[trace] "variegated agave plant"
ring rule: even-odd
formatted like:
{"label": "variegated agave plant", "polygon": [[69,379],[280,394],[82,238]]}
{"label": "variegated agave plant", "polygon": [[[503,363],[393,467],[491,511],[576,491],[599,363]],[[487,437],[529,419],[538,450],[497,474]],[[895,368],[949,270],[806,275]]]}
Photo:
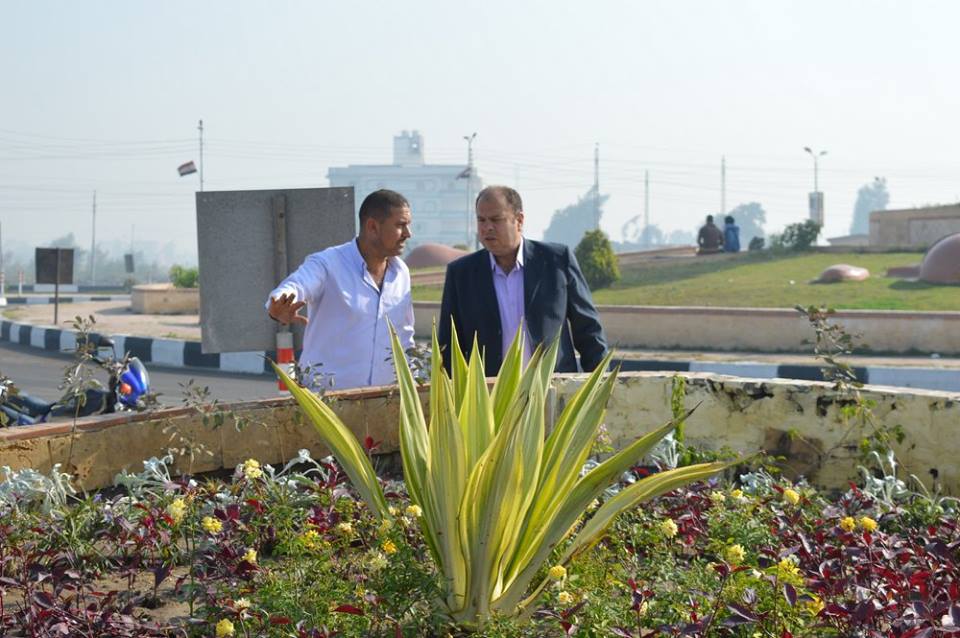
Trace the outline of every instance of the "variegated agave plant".
{"label": "variegated agave plant", "polygon": [[[411,500],[422,508],[421,529],[434,561],[446,581],[444,607],[455,622],[467,626],[480,625],[493,614],[525,615],[549,580],[543,568],[548,560],[562,565],[597,542],[617,515],[648,499],[722,470],[728,464],[712,463],[679,468],[645,477],[609,498],[581,525],[577,525],[591,503],[674,427],[671,422],[641,437],[581,477],[616,380],[616,371],[605,376],[609,355],[570,399],[548,436],[545,431],[545,396],[557,354],[557,341],[548,349],[537,348],[525,369],[522,364],[523,338],[518,332],[490,392],[476,342],[468,362],[459,348],[456,334],[452,340],[452,378],[443,368],[434,329],[428,424],[396,333],[391,341],[401,400],[399,435],[405,480]],[[294,383],[279,367],[274,366],[371,510],[383,519],[391,516],[375,471],[356,437],[316,395]]]}

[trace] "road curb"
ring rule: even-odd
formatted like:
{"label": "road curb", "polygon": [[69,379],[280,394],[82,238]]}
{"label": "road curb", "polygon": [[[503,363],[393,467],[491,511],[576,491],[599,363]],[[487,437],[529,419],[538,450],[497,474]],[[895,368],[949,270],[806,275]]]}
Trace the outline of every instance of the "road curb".
{"label": "road curb", "polygon": [[[113,301],[130,301],[130,295],[71,295],[69,296],[59,296],[59,304]],[[53,296],[32,296],[28,297],[6,297],[6,305],[45,305],[57,303],[57,299]]]}
{"label": "road curb", "polygon": [[[276,360],[276,351],[257,351],[211,354],[202,353],[200,342],[111,334],[118,357],[127,352],[138,357],[145,363],[154,363],[163,367],[211,370],[254,375],[273,375],[268,360]],[[751,378],[767,379],[778,378],[800,380],[824,381],[821,368],[816,365],[766,363],[762,362],[721,362],[623,358],[614,362],[620,364],[623,371],[652,371],[701,372]],[[869,384],[955,392],[960,392],[960,373],[957,369],[889,366],[855,366],[853,369],[861,383]],[[76,346],[76,331],[29,324],[3,319],[0,323],[0,340],[51,351],[66,352],[73,351]]]}
{"label": "road curb", "polygon": [[[272,351],[254,351],[216,354],[202,353],[200,342],[171,339],[153,338],[119,334],[107,335],[114,341],[115,355],[120,356],[127,352],[139,358],[143,363],[153,363],[164,367],[202,369],[256,375],[273,375],[268,359],[276,359],[276,353]],[[18,322],[2,318],[0,322],[0,341],[13,343],[56,352],[70,352],[76,349],[77,331]]]}

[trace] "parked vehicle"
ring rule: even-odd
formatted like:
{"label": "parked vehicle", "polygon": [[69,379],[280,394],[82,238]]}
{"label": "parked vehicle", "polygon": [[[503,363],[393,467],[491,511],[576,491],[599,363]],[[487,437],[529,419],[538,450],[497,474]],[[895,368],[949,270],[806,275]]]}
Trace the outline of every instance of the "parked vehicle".
{"label": "parked vehicle", "polygon": [[[126,354],[120,360],[112,356],[102,357],[98,354],[92,354],[89,359],[108,372],[107,387],[88,388],[84,391],[83,400],[79,402],[77,396],[54,402],[47,402],[19,391],[8,378],[2,377],[0,385],[0,410],[8,421],[7,425],[27,425],[44,422],[52,418],[65,417],[70,418],[142,409],[144,405],[144,400],[150,391],[149,374],[139,358]],[[114,344],[110,339],[101,337],[97,345],[97,352],[108,347],[112,353]]]}

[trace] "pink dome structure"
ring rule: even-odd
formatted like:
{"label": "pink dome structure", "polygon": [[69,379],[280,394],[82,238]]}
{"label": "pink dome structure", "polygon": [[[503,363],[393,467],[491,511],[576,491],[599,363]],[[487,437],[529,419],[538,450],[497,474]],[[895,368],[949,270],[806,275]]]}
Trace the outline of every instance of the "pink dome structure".
{"label": "pink dome structure", "polygon": [[919,277],[923,282],[945,284],[960,284],[960,233],[955,233],[939,240],[927,251],[920,268]]}
{"label": "pink dome structure", "polygon": [[433,243],[425,243],[412,250],[404,259],[405,262],[409,268],[421,268],[445,266],[450,262],[464,255],[468,254],[467,251],[460,250],[449,246]]}

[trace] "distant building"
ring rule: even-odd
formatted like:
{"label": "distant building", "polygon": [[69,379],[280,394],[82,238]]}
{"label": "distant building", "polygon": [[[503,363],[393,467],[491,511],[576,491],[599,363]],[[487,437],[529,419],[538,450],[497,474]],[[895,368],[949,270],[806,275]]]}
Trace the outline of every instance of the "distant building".
{"label": "distant building", "polygon": [[356,209],[368,194],[382,188],[394,190],[404,195],[410,201],[413,217],[413,236],[408,244],[408,251],[427,242],[451,246],[467,244],[472,251],[475,232],[475,224],[472,201],[468,201],[468,186],[470,199],[474,199],[483,185],[474,168],[473,175],[467,175],[465,164],[426,164],[422,135],[417,131],[404,131],[393,139],[393,163],[388,165],[351,165],[344,167],[331,167],[327,173],[331,187],[354,187]]}
{"label": "distant building", "polygon": [[960,204],[932,206],[909,209],[875,211],[870,213],[869,230],[869,242],[871,246],[912,247],[926,249],[941,238],[951,234],[960,232]]}
{"label": "distant building", "polygon": [[838,237],[827,238],[828,243],[832,246],[869,246],[869,234],[852,234]]}

